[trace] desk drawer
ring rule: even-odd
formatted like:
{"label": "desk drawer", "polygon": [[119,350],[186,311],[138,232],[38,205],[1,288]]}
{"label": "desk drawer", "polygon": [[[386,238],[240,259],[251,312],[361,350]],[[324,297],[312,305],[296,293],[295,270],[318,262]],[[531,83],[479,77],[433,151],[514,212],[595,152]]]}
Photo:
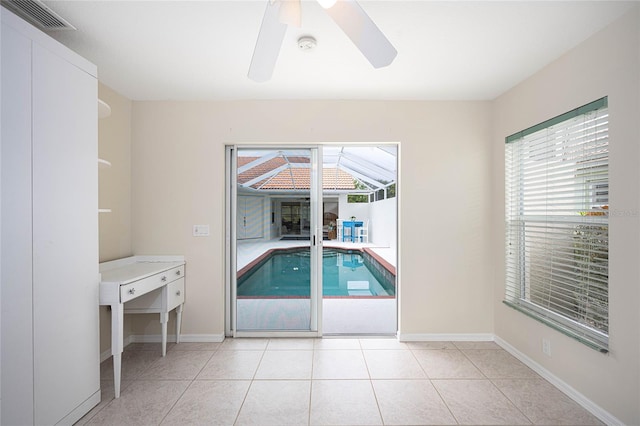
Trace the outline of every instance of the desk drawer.
{"label": "desk drawer", "polygon": [[165,285],[170,282],[175,280],[179,275],[183,275],[184,271],[183,266],[171,269],[134,282],[120,286],[120,301],[123,303],[147,293]]}
{"label": "desk drawer", "polygon": [[125,303],[124,308],[125,314],[130,313],[144,313],[144,311],[155,312],[160,312],[162,305],[162,288],[159,288],[135,298]]}
{"label": "desk drawer", "polygon": [[181,278],[172,282],[167,286],[168,293],[167,294],[167,309],[171,310],[175,308],[179,305],[184,303],[185,297],[185,282],[184,278]]}
{"label": "desk drawer", "polygon": [[166,271],[167,279],[168,277],[167,281],[170,282],[180,278],[184,277],[185,273],[184,265],[177,267],[170,270]]}

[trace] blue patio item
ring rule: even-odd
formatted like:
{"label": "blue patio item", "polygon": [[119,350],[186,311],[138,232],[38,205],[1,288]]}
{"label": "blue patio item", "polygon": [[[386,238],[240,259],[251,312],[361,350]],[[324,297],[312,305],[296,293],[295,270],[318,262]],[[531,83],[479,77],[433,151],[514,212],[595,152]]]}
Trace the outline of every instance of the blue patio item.
{"label": "blue patio item", "polygon": [[357,240],[357,236],[356,229],[358,227],[363,227],[363,221],[343,221],[342,226],[343,226],[342,237],[342,241],[349,240],[353,242]]}

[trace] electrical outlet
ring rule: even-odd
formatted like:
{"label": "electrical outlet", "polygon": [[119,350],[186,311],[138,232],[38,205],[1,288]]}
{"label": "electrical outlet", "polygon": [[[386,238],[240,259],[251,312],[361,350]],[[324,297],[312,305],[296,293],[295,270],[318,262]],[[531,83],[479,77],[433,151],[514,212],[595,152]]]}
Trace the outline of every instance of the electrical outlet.
{"label": "electrical outlet", "polygon": [[551,343],[549,339],[542,338],[542,350],[545,355],[550,356],[551,356]]}

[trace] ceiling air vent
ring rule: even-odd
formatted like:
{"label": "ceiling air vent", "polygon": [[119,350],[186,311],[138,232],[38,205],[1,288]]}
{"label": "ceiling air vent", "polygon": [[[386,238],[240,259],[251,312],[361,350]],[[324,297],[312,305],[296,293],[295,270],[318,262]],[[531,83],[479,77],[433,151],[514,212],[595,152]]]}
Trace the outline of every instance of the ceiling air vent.
{"label": "ceiling air vent", "polygon": [[39,0],[1,0],[3,5],[39,28],[45,31],[56,30],[76,30],[76,28]]}

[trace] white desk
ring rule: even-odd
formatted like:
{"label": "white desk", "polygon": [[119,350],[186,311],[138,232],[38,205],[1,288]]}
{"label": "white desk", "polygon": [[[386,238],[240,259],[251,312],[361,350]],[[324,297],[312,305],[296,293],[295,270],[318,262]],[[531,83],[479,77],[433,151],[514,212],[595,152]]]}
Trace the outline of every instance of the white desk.
{"label": "white desk", "polygon": [[125,313],[159,313],[162,330],[162,356],[166,356],[167,330],[168,313],[177,307],[176,336],[176,342],[180,342],[180,331],[185,292],[185,262],[183,256],[133,256],[127,258],[101,263],[100,268],[101,277],[100,288],[100,305],[111,305],[111,318],[112,334],[111,345],[113,358],[115,398],[119,398],[120,394],[121,362],[121,355],[123,351],[123,322]]}

